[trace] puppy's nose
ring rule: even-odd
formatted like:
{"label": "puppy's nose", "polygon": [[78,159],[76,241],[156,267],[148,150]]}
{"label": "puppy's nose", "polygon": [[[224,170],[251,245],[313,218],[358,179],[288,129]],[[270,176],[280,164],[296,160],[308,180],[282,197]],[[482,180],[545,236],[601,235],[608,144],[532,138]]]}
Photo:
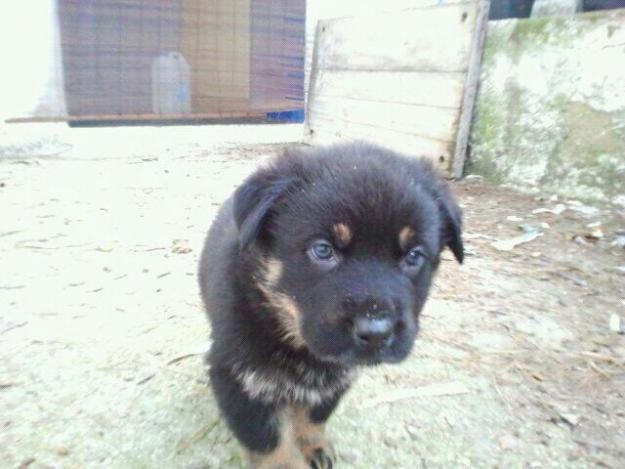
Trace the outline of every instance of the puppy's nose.
{"label": "puppy's nose", "polygon": [[354,320],[354,326],[353,330],[355,341],[360,345],[372,348],[379,348],[387,344],[393,333],[394,322],[388,315],[382,316],[360,316]]}

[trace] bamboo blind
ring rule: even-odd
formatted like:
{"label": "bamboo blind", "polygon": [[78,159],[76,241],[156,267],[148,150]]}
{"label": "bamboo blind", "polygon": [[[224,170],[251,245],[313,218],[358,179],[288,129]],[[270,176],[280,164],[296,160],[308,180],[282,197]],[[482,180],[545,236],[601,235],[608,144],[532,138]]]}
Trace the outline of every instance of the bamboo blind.
{"label": "bamboo blind", "polygon": [[51,115],[45,112],[50,106],[23,120],[84,120],[219,117],[262,115],[266,113],[302,109],[304,101],[305,0],[58,0],[59,56],[55,66],[61,93],[54,93],[66,102],[58,108],[67,110],[63,115]]}

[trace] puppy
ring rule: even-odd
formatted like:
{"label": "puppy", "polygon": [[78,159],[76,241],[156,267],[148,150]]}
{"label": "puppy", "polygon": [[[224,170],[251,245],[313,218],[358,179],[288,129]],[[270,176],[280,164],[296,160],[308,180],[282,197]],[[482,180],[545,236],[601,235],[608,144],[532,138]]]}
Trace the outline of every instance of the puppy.
{"label": "puppy", "polygon": [[334,451],[324,435],[324,425],[361,366],[400,362],[410,354],[418,329],[418,320],[445,246],[450,248],[458,262],[462,262],[461,213],[447,187],[427,161],[406,157],[373,145],[349,144],[318,149],[290,150],[250,176],[223,205],[208,234],[200,261],[199,284],[212,327],[212,346],[208,356],[211,385],[225,421],[248,452],[253,468],[331,468],[335,460]]}

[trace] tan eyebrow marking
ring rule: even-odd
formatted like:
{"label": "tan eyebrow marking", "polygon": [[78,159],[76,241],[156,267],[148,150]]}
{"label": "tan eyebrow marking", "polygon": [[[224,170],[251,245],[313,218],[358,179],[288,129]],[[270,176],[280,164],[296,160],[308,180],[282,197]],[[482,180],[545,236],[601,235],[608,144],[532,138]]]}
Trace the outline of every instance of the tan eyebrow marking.
{"label": "tan eyebrow marking", "polygon": [[339,247],[344,247],[348,245],[353,237],[353,233],[347,224],[343,223],[337,223],[332,226],[332,230],[337,239],[341,246]]}
{"label": "tan eyebrow marking", "polygon": [[400,248],[403,250],[407,250],[410,248],[410,244],[412,240],[415,236],[415,231],[408,226],[406,226],[400,230],[398,238]]}

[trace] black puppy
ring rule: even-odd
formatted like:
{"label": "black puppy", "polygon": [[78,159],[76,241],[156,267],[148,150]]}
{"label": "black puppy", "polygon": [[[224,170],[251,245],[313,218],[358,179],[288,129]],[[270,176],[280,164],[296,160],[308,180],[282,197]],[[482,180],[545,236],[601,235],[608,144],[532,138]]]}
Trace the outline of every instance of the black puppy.
{"label": "black puppy", "polygon": [[418,316],[424,305],[443,248],[448,245],[458,261],[462,263],[461,214],[446,185],[426,161],[402,156],[373,145],[351,144],[318,149],[290,150],[250,176],[223,206],[209,231],[200,264],[200,288],[212,325],[212,347],[209,355],[211,384],[222,413],[230,428],[248,451],[254,468],[330,468],[335,457],[331,446],[323,437],[324,424],[353,380],[358,366],[400,361],[410,353],[418,328]]}

